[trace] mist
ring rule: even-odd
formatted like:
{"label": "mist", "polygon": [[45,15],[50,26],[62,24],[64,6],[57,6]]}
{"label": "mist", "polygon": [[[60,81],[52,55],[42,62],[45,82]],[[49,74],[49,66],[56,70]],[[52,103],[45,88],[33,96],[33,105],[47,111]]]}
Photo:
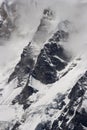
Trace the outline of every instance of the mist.
{"label": "mist", "polygon": [[2,68],[6,67],[9,62],[10,66],[11,64],[15,63],[13,66],[17,63],[20,58],[20,54],[21,54],[23,49],[33,37],[33,36],[37,29],[43,14],[43,11],[44,9],[49,7],[50,8],[55,12],[55,16],[53,30],[56,28],[57,28],[58,23],[59,23],[64,20],[68,20],[71,22],[71,26],[73,26],[73,31],[70,32],[70,36],[67,42],[63,43],[62,43],[66,50],[70,52],[74,56],[78,55],[84,52],[85,51],[86,53],[87,41],[87,35],[86,37],[87,31],[87,1],[85,0],[44,0],[21,0],[7,0],[9,6],[10,4],[10,7],[12,3],[14,3],[16,11],[15,14],[15,29],[8,40],[0,40],[0,59],[1,63],[0,64],[0,68]]}
{"label": "mist", "polygon": [[[67,20],[71,22],[71,26],[73,27],[73,31],[71,31],[69,41],[65,43],[63,43],[65,48],[69,50],[68,51],[72,52],[72,53],[74,56],[77,55],[82,52],[82,53],[86,50],[87,42],[87,35],[86,37],[87,29],[87,0],[43,0],[45,1],[37,0],[27,0],[23,1],[19,0],[18,3],[17,12],[18,12],[20,17],[19,18],[16,24],[17,24],[18,30],[15,30],[20,34],[26,35],[30,36],[31,34],[31,40],[40,22],[41,16],[42,18],[43,9],[48,7],[52,9],[55,13],[55,21],[54,23],[56,27],[61,21]],[[26,14],[27,11],[27,16]]]}

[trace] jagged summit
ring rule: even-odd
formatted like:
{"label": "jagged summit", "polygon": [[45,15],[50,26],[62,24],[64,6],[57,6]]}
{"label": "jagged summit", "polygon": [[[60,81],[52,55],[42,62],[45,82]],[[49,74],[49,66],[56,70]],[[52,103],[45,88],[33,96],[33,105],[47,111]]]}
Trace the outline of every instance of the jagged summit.
{"label": "jagged summit", "polygon": [[87,98],[87,51],[87,43],[86,45],[87,37],[87,19],[86,21],[87,14],[85,13],[87,10],[87,6],[85,0],[84,2],[76,0],[71,1],[65,0],[43,0],[45,1],[37,0],[27,0],[23,1],[19,0],[7,0],[3,1],[0,1],[0,130],[87,130],[87,104],[86,106]]}

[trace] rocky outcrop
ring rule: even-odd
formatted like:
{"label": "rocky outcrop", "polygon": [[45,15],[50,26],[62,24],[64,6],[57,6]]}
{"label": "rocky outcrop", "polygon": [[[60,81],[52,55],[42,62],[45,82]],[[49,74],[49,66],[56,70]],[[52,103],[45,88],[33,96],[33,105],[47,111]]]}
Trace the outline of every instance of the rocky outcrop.
{"label": "rocky outcrop", "polygon": [[59,116],[57,120],[54,121],[52,126],[51,130],[86,130],[87,128],[87,114],[86,99],[87,95],[86,93],[87,87],[86,89],[87,83],[87,72],[83,75],[85,76],[82,76],[72,89],[68,96],[68,97],[70,100],[68,104],[67,104],[63,110],[61,115]]}
{"label": "rocky outcrop", "polygon": [[35,130],[50,130],[51,124],[50,126],[51,122],[49,121],[45,122],[43,122],[39,124],[38,125]]}
{"label": "rocky outcrop", "polygon": [[[31,72],[34,67],[35,61],[38,56],[38,49],[36,49],[40,47],[37,47],[40,46],[39,44],[40,44],[44,45],[42,44],[46,41],[50,34],[49,35],[49,31],[51,26],[51,20],[53,19],[54,15],[53,11],[52,10],[48,8],[49,9],[44,9],[42,18],[41,19],[40,23],[36,31],[32,40],[32,43],[29,43],[24,49],[22,55],[21,53],[21,58],[19,62],[16,66],[13,73],[10,76],[8,80],[8,83],[14,79],[15,78],[19,79],[18,80],[18,86],[21,86],[22,81],[24,81],[24,79],[28,79],[28,76]],[[37,44],[37,46],[35,45],[33,44]],[[40,50],[39,51],[40,53]]]}
{"label": "rocky outcrop", "polygon": [[66,39],[68,36],[68,34],[66,32],[62,31],[57,31],[53,36],[50,40],[49,38],[49,42],[45,44],[43,49],[41,51],[37,59],[37,61],[35,67],[33,71],[33,74],[32,74],[34,78],[35,78],[46,84],[53,83],[57,80],[58,80],[57,73],[57,71],[59,71],[65,68],[66,64],[67,66],[68,57],[64,51],[63,47],[61,45],[60,46],[58,42],[62,39]]}
{"label": "rocky outcrop", "polygon": [[13,104],[17,102],[24,105],[24,109],[30,105],[26,103],[28,98],[34,93],[38,92],[34,90],[32,85],[30,88],[28,84],[30,82],[29,79],[31,74],[35,79],[36,79],[40,81],[45,84],[48,84],[53,83],[57,80],[58,80],[57,72],[62,70],[63,69],[64,69],[68,62],[68,58],[64,51],[63,47],[58,44],[58,40],[56,43],[54,38],[52,42],[51,40],[50,42],[45,44],[43,49],[41,51],[37,59],[36,65],[35,63],[33,53],[33,49],[30,42],[27,48],[26,46],[22,53],[20,62],[19,62],[15,68],[14,72],[10,75],[8,82],[9,82],[15,78],[19,79],[18,80],[18,86],[21,86],[25,78],[25,86],[22,92],[13,100]]}
{"label": "rocky outcrop", "polygon": [[[51,117],[50,115],[50,119],[45,122],[45,121],[38,124],[35,130],[44,130],[42,129],[49,130],[87,130],[87,71],[77,82],[73,87],[71,90],[70,89],[66,95],[61,95],[60,98],[61,97],[59,102],[56,103],[58,104],[56,108],[57,110],[61,110],[60,114],[57,119],[52,122]],[[66,105],[65,99],[68,98],[68,100],[69,100],[67,104]],[[50,107],[49,105],[48,110],[48,112],[51,108]],[[56,97],[56,101],[58,99],[59,101],[59,97],[57,98]],[[54,106],[50,106],[52,107],[54,107],[55,110],[55,104]]]}
{"label": "rocky outcrop", "polygon": [[22,86],[21,85],[22,82],[25,78],[27,83],[27,80],[34,66],[33,51],[33,49],[31,45],[30,44],[32,43],[29,43],[27,47],[25,47],[22,54],[21,55],[21,59],[17,65],[16,66],[13,73],[11,74],[8,80],[8,83],[14,79],[15,78],[19,79],[18,80],[18,86]]}
{"label": "rocky outcrop", "polygon": [[63,69],[64,69],[67,64],[67,62],[60,58],[62,57],[64,58],[65,56],[63,50],[63,49],[60,45],[56,45],[58,44],[51,42],[53,43],[49,43],[45,44],[44,49],[42,49],[40,55],[38,57],[37,62],[34,69],[33,74],[32,74],[34,77],[35,78],[46,84],[52,83],[56,81],[58,79],[57,74],[57,70],[59,71]]}
{"label": "rocky outcrop", "polygon": [[[24,88],[22,92],[17,96],[15,98],[12,102],[12,104],[14,104],[18,102],[19,104],[23,104],[23,108],[25,109],[31,105],[31,103],[27,103],[28,98],[32,95],[32,94],[37,92],[37,90],[34,90],[33,86],[29,84],[30,82],[30,77],[33,77],[41,82],[45,84],[50,84],[55,82],[59,79],[58,75],[58,71],[59,72],[65,68],[68,63],[69,59],[70,60],[66,53],[64,49],[59,43],[59,41],[67,39],[65,40],[67,40],[69,36],[69,33],[67,32],[62,31],[64,30],[55,31],[57,32],[53,34],[53,36],[47,41],[49,42],[45,43],[40,51],[40,53],[35,54],[36,51],[34,50],[36,49],[32,42],[29,43],[24,49],[22,55],[21,53],[21,58],[19,62],[16,66],[13,73],[11,74],[9,78],[8,83],[12,81],[15,77],[18,81],[18,83],[17,87],[21,87],[22,86]],[[62,102],[59,107],[60,110],[64,104],[64,102]],[[47,14],[51,13],[53,13],[46,10],[45,10]]]}
{"label": "rocky outcrop", "polygon": [[15,6],[13,5],[8,5],[8,2],[5,1],[4,3],[3,1],[0,7],[0,38],[9,38],[11,34],[11,32],[14,30],[15,26],[14,21],[15,19],[15,15],[13,20],[12,17],[13,17],[15,10]]}
{"label": "rocky outcrop", "polygon": [[22,81],[24,81],[24,79],[28,79],[29,74],[30,74],[35,78],[44,83],[47,84],[55,82],[58,78],[57,75],[57,71],[59,71],[65,68],[65,66],[66,66],[69,59],[65,51],[64,52],[64,48],[60,45],[59,44],[58,42],[63,39],[67,39],[68,37],[68,33],[67,33],[63,31],[57,31],[53,36],[53,37],[49,39],[49,42],[45,44],[39,55],[38,55],[36,63],[35,62],[34,57],[35,59],[34,49],[31,42],[30,44],[29,42],[28,46],[25,47],[21,56],[21,60],[19,62],[16,66],[14,71],[10,76],[8,82],[12,81],[15,78],[19,79],[18,80],[18,86],[21,86]]}
{"label": "rocky outcrop", "polygon": [[26,84],[26,86],[19,95],[15,96],[17,97],[12,101],[12,104],[14,104],[18,102],[19,104],[23,104],[23,109],[25,109],[31,105],[29,104],[27,104],[28,98],[30,96],[34,93],[37,93],[39,91],[35,89],[30,86],[27,86]]}
{"label": "rocky outcrop", "polygon": [[12,129],[10,130],[17,130],[17,129],[21,124],[21,123],[17,121],[14,125]]}

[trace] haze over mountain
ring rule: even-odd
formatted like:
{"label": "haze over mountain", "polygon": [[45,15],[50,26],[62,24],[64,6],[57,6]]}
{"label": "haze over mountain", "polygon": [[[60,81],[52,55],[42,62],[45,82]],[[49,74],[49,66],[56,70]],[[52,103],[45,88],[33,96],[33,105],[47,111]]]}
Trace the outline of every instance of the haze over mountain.
{"label": "haze over mountain", "polygon": [[87,130],[87,73],[87,9],[87,0],[23,0],[0,0],[0,130]]}

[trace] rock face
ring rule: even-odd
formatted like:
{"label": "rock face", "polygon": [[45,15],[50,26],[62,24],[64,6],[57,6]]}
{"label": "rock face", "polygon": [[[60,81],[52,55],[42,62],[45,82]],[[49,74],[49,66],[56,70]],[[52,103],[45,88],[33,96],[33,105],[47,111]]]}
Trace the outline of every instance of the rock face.
{"label": "rock face", "polygon": [[23,104],[23,109],[25,109],[31,105],[29,104],[27,104],[27,100],[29,96],[30,96],[34,93],[35,93],[39,92],[30,86],[25,85],[27,86],[21,91],[23,92],[19,93],[21,94],[17,96],[12,102],[12,104],[14,104],[18,102],[19,104]]}
{"label": "rock face", "polygon": [[31,45],[30,45],[32,43],[29,43],[29,44],[28,46],[24,48],[23,53],[21,55],[21,60],[19,62],[16,66],[14,71],[10,76],[8,82],[10,82],[12,80],[17,77],[18,79],[18,86],[21,86],[21,84],[23,80],[23,79],[27,79],[28,78],[30,74],[32,69],[33,69],[34,65],[33,53],[33,49]]}
{"label": "rock face", "polygon": [[58,80],[57,73],[57,71],[59,71],[63,69],[64,69],[67,64],[68,56],[66,55],[62,46],[60,46],[58,42],[64,39],[67,39],[68,37],[68,33],[65,32],[60,30],[61,31],[58,31],[54,34],[52,38],[50,38],[48,43],[45,44],[43,49],[41,51],[37,59],[37,60],[33,73],[34,78],[35,78],[46,84],[53,83],[57,80]]}
{"label": "rock face", "polygon": [[[29,19],[25,19],[32,30],[27,31],[25,27],[23,34],[19,38],[19,44],[22,36],[23,42],[29,36],[35,31],[36,25],[38,26],[36,32],[32,35],[34,35],[31,41],[23,50],[20,59],[18,63],[15,67],[13,72],[10,76],[8,80],[8,85],[6,81],[10,72],[11,72],[11,68],[9,68],[13,66],[13,61],[15,58],[11,57],[12,63],[8,64],[11,66],[7,67],[7,63],[4,63],[5,67],[5,71],[1,70],[0,91],[0,130],[59,130],[87,130],[87,77],[86,64],[87,64],[86,60],[87,56],[85,54],[80,56],[79,60],[74,56],[71,61],[70,58],[67,54],[66,49],[64,44],[68,41],[69,36],[73,31],[73,27],[71,27],[71,23],[67,20],[60,22],[57,27],[55,33],[54,32],[57,21],[63,17],[64,15],[56,17],[56,13],[60,13],[60,11],[54,13],[50,8],[44,9],[41,19],[39,21],[35,21],[35,25],[34,28],[32,27],[34,20],[30,21],[36,14],[32,16],[32,10],[35,9],[34,14],[36,10],[35,8],[39,9],[38,8],[37,2],[41,2],[37,0],[33,0],[35,3],[32,9],[32,0],[26,0],[26,3],[30,2],[26,10],[23,5],[19,0],[18,4],[21,4],[21,6],[15,6],[11,3],[12,0],[5,0],[0,7],[0,38],[6,38],[6,42],[11,35],[11,32],[16,28],[15,23],[21,24],[20,23],[22,20],[22,25],[27,26],[24,20],[26,17],[23,16],[24,19],[22,19],[20,13],[23,7],[24,8],[24,12],[29,11]],[[73,36],[77,36],[83,34],[79,32],[80,25],[74,34],[75,35],[71,34],[69,41],[71,40]],[[14,20],[15,11],[18,11],[18,15],[21,19],[17,21]],[[11,40],[9,43],[16,37],[16,30],[12,35]],[[72,16],[75,17],[81,13],[77,11],[75,16],[75,11]],[[20,32],[23,26],[20,26],[17,31]],[[69,4],[65,6],[64,10],[72,4]],[[78,38],[74,38],[71,42],[78,40]],[[19,51],[21,44],[17,46]],[[57,10],[62,10],[58,5],[59,9]],[[40,17],[38,13],[37,19]],[[58,3],[61,7],[61,2]],[[80,6],[79,2],[79,6],[75,6],[75,8]],[[71,12],[67,15],[73,14]],[[12,44],[9,48],[14,46]],[[39,25],[36,24],[40,21]],[[51,3],[49,7],[52,7]],[[31,25],[29,21],[33,23]],[[80,71],[80,66],[81,68],[81,74]],[[17,78],[16,82],[14,79]],[[18,0],[13,0],[15,2]],[[40,8],[41,12],[43,10]],[[73,22],[77,23],[75,20]],[[86,72],[83,74],[84,70]],[[39,13],[39,10],[36,11]],[[19,36],[18,32],[17,37]],[[4,41],[3,39],[0,41]],[[4,67],[0,67],[2,69]],[[73,20],[72,18],[69,19]],[[13,82],[10,81],[14,80]],[[19,12],[18,10],[19,7]],[[82,23],[81,26],[82,28]],[[5,113],[6,110],[6,115]],[[10,112],[10,117],[9,115]],[[45,3],[44,4],[45,7]]]}
{"label": "rock face", "polygon": [[[59,41],[63,38],[65,38],[66,34],[65,32],[65,35],[63,31],[57,31],[49,41],[49,42],[45,44],[39,55],[38,55],[36,63],[35,64],[34,56],[35,56],[33,48],[31,44],[33,43],[29,43],[29,45],[25,47],[21,56],[21,60],[19,62],[16,66],[14,71],[10,76],[8,82],[8,83],[14,79],[15,78],[19,79],[18,80],[18,87],[24,86],[24,88],[22,92],[17,96],[15,98],[12,102],[12,104],[14,104],[18,102],[19,104],[23,104],[23,108],[25,109],[30,106],[31,103],[26,104],[28,99],[32,94],[37,92],[38,91],[34,89],[33,86],[29,86],[30,78],[30,76],[32,76],[36,79],[45,84],[50,84],[55,82],[59,77],[58,78],[57,73],[63,69],[64,69],[68,62],[68,58],[62,46],[58,44],[58,40]],[[60,36],[63,35],[63,37]]]}
{"label": "rock face", "polygon": [[[52,121],[50,116],[50,119],[48,121],[39,123],[36,128],[35,130],[87,130],[87,104],[86,106],[87,102],[87,71],[77,82],[69,92],[65,95],[61,95],[61,103],[59,107],[59,102],[57,108],[55,109],[61,110],[60,116],[59,114],[57,118],[57,119],[53,121]],[[66,104],[64,100],[66,99],[67,97],[69,100],[70,101]],[[50,106],[48,109],[50,110]],[[56,99],[57,101],[57,98]]]}
{"label": "rock face", "polygon": [[57,71],[59,71],[63,69],[64,69],[67,64],[67,62],[62,59],[61,60],[61,56],[63,58],[65,58],[64,51],[63,53],[63,48],[59,45],[57,45],[57,43],[52,42],[50,43],[45,44],[44,49],[42,49],[40,55],[38,57],[37,62],[34,69],[33,74],[34,78],[35,78],[46,84],[52,83],[56,81],[58,79],[57,75]]}
{"label": "rock face", "polygon": [[[8,82],[8,83],[14,79],[15,78],[19,79],[18,80],[18,86],[21,86],[22,81],[24,81],[24,79],[27,79],[32,70],[33,68],[34,70],[34,67],[35,63],[40,52],[40,49],[39,49],[39,53],[38,52],[38,48],[39,48],[41,47],[39,46],[43,46],[43,44],[47,39],[47,37],[49,37],[50,30],[49,32],[51,25],[51,21],[54,17],[54,14],[52,10],[48,9],[44,9],[42,18],[40,22],[40,24],[37,29],[37,31],[36,31],[32,40],[33,41],[29,43],[24,49],[22,55],[21,53],[21,58],[19,62],[16,66],[14,71],[10,76]],[[35,44],[37,45],[34,45]]]}
{"label": "rock face", "polygon": [[57,73],[55,68],[52,64],[51,66],[51,61],[50,60],[48,56],[47,58],[46,52],[45,54],[44,50],[42,50],[40,55],[39,56],[34,70],[33,73],[34,78],[38,79],[39,80],[44,83],[48,84],[49,83],[55,82],[57,78]]}
{"label": "rock face", "polygon": [[9,38],[11,34],[11,33],[14,29],[15,26],[14,21],[14,20],[10,17],[14,15],[15,11],[15,6],[13,5],[7,5],[9,4],[5,1],[4,3],[3,1],[0,7],[0,38]]}
{"label": "rock face", "polygon": [[[43,45],[43,49],[40,50],[40,53],[36,54],[34,53],[37,51],[33,51],[36,49],[31,41],[24,49],[22,55],[21,53],[21,58],[19,62],[16,66],[13,73],[10,76],[8,80],[8,83],[14,79],[15,77],[18,81],[18,85],[16,86],[19,87],[23,86],[24,88],[20,94],[16,96],[14,100],[13,99],[12,104],[14,104],[18,102],[19,104],[23,104],[23,108],[25,109],[31,105],[31,103],[27,102],[29,97],[34,93],[38,92],[38,91],[34,89],[32,85],[29,85],[30,81],[30,77],[32,77],[38,80],[44,84],[50,84],[55,82],[59,79],[58,75],[58,71],[59,72],[65,68],[68,63],[69,59],[69,58],[66,53],[64,49],[59,43],[59,41],[67,39],[65,40],[67,40],[69,36],[68,32],[64,32],[63,30],[60,30],[53,34],[53,35],[48,41],[48,42]],[[46,14],[53,13],[46,10],[44,10],[45,12],[43,13],[48,13]],[[60,107],[60,109],[63,105],[63,102]]]}
{"label": "rock face", "polygon": [[[63,69],[67,66],[70,59],[67,54],[63,47],[60,43],[62,41],[66,42],[69,36],[69,33],[65,31],[61,30],[57,30],[53,35],[46,43],[42,44],[42,46],[38,52],[37,54],[36,49],[37,49],[33,42],[38,41],[34,39],[24,48],[24,49],[19,62],[16,66],[13,73],[10,76],[8,80],[8,84],[9,83],[14,79],[16,78],[18,80],[18,84],[17,87],[22,87],[22,91],[12,100],[12,105],[14,105],[17,103],[19,104],[17,105],[22,105],[24,110],[30,108],[35,101],[36,103],[38,97],[40,93],[38,89],[35,89],[35,85],[34,87],[31,82],[31,78],[35,80],[36,82],[37,80],[39,81],[43,84],[47,85],[48,84],[52,84],[56,82],[60,78],[59,75]],[[63,128],[66,129],[67,127],[68,126],[64,127],[65,125],[63,122],[64,121],[67,122],[68,120],[68,118],[64,117],[63,119],[63,115],[60,115],[57,120],[53,122],[53,126],[51,120],[38,124],[35,130],[44,130],[42,129],[49,130],[58,130]],[[65,106],[66,104],[64,100],[65,100],[66,95],[64,94],[59,94],[58,97],[58,99],[55,99],[56,104],[54,107],[53,103],[49,108],[47,105],[46,111],[49,116],[49,109],[52,109],[58,111],[62,110]],[[52,17],[50,16],[53,16],[52,12],[48,10],[44,10],[44,18],[46,15],[50,17],[50,20]],[[70,108],[69,112],[71,116],[74,114],[74,109],[72,108],[74,107]],[[20,125],[19,123],[14,125],[13,129],[17,129]],[[63,123],[61,127],[58,124],[59,120],[61,120],[62,122]],[[71,100],[73,94],[71,93],[70,92],[69,99]],[[35,100],[31,100],[32,96],[34,99],[33,95],[35,96]],[[41,24],[40,29],[43,28]],[[50,114],[50,118],[52,116],[51,112]],[[78,89],[76,92],[77,95],[78,91]],[[66,109],[68,108],[65,108],[66,112],[67,111]],[[47,21],[47,16],[46,19]],[[82,90],[82,92],[81,95],[83,92]],[[76,88],[77,90],[77,87]]]}
{"label": "rock face", "polygon": [[[25,79],[28,79],[29,74],[30,74],[35,78],[40,81],[46,84],[53,83],[58,79],[57,75],[57,71],[59,71],[63,69],[64,69],[67,64],[68,60],[68,57],[65,52],[62,46],[57,43],[61,40],[69,38],[68,37],[68,33],[65,32],[60,30],[61,31],[57,31],[52,37],[52,38],[49,39],[48,43],[46,43],[38,56],[36,60],[36,64],[34,58],[35,58],[34,49],[31,42],[30,44],[29,42],[29,45],[25,47],[21,56],[21,60],[19,62],[16,66],[14,71],[10,76],[8,82],[9,82],[15,78],[19,79],[18,80],[18,86],[21,86],[22,81]],[[27,75],[27,78],[26,77]]]}
{"label": "rock face", "polygon": [[46,122],[43,122],[37,126],[35,130],[50,130],[50,121]]}
{"label": "rock face", "polygon": [[59,116],[57,120],[55,120],[52,126],[51,130],[86,130],[87,128],[87,107],[86,103],[87,91],[86,93],[87,87],[86,89],[87,83],[87,72],[83,75],[85,76],[82,76],[72,89],[68,96],[68,97],[70,100],[69,102],[63,110],[61,115]]}

